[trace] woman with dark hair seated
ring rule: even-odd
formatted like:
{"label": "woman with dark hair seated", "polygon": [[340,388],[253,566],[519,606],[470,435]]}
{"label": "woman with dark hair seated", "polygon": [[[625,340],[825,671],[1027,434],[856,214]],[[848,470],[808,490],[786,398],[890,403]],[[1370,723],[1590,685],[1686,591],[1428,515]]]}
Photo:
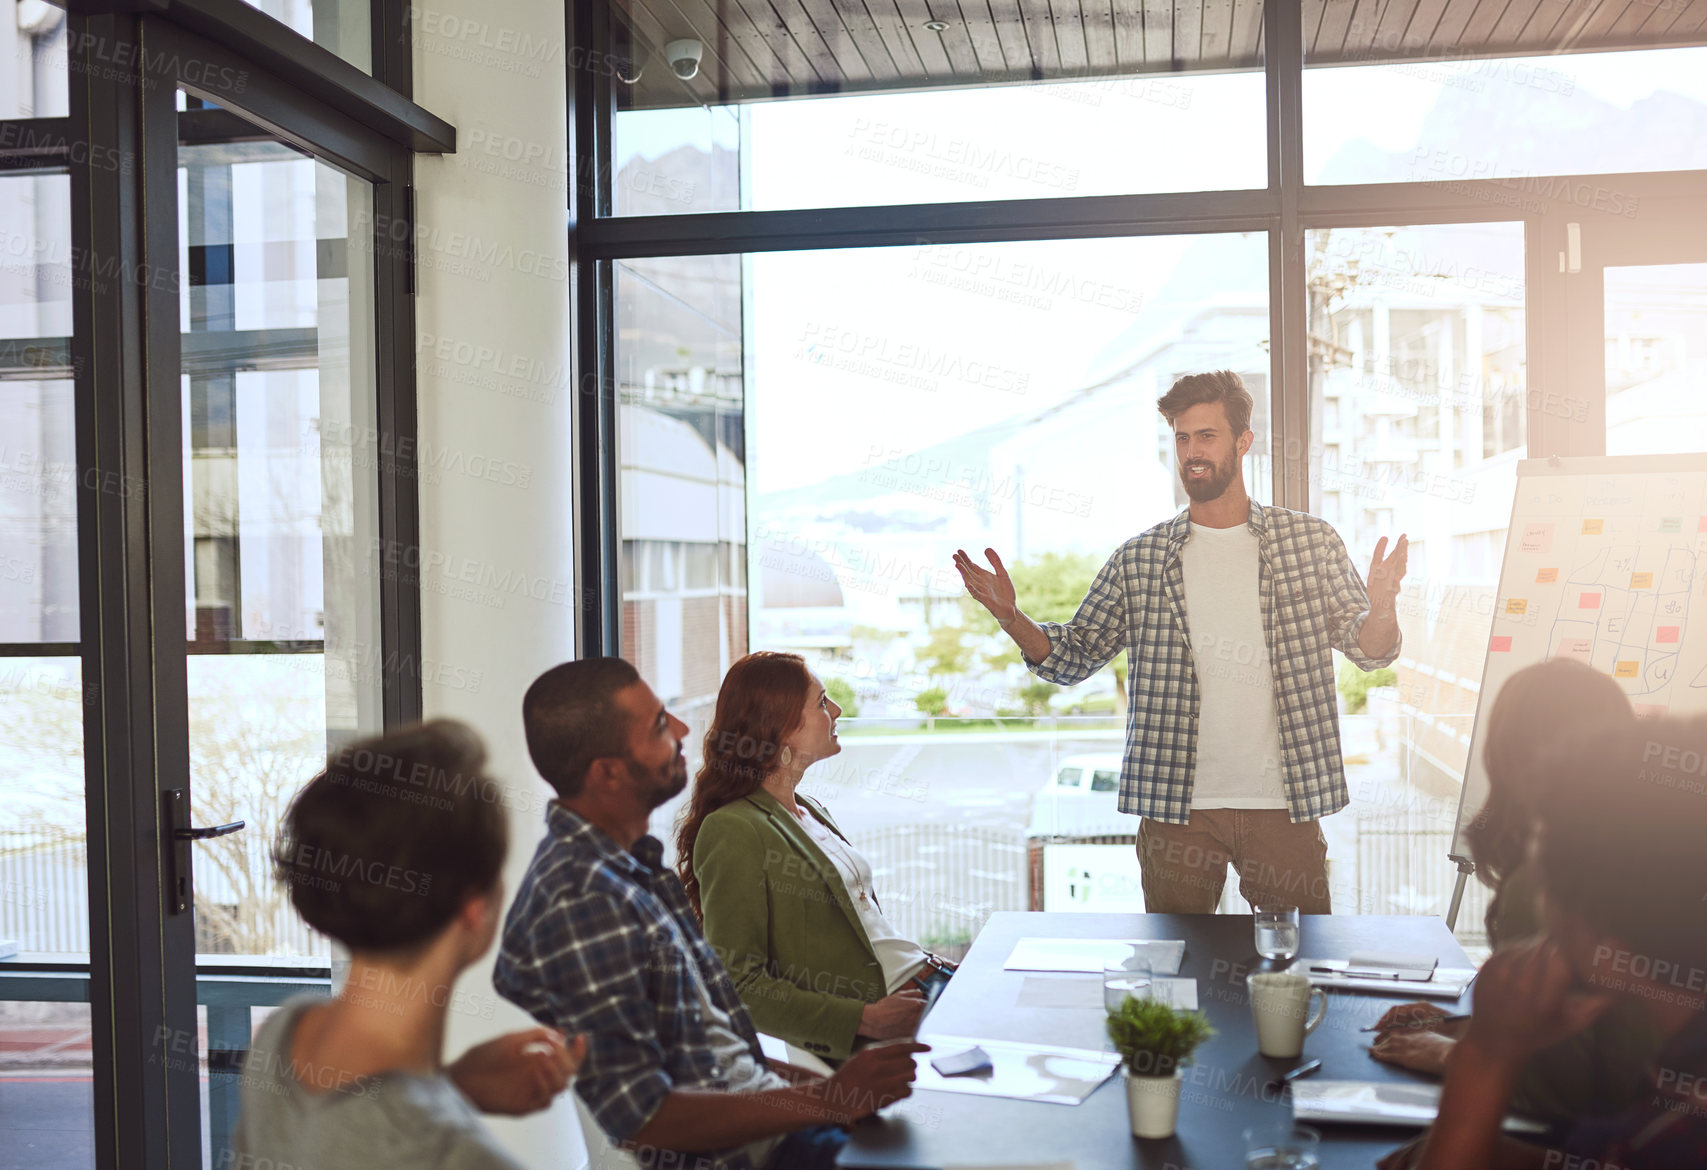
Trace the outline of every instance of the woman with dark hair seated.
{"label": "woman with dark hair seated", "polygon": [[[1484,918],[1488,939],[1496,952],[1530,940],[1542,933],[1540,877],[1533,846],[1541,810],[1566,798],[1560,779],[1578,750],[1635,724],[1629,701],[1615,680],[1574,659],[1556,659],[1519,669],[1501,686],[1489,714],[1483,752],[1489,790],[1488,799],[1466,831],[1478,877],[1494,891]],[[1600,1111],[1615,1111],[1641,1088],[1641,1070],[1660,1042],[1635,1004],[1624,1003],[1582,1031],[1543,1051],[1527,1064],[1514,1092],[1518,1110],[1545,1120],[1565,1120]],[[1443,1073],[1464,1023],[1444,1023],[1445,1013],[1434,1004],[1418,1003],[1397,1006],[1384,1015],[1370,1054],[1377,1059],[1435,1075]],[[1401,1157],[1382,1163],[1389,1170],[1407,1164]]]}
{"label": "woman with dark hair seated", "polygon": [[688,895],[701,914],[706,937],[723,961],[759,1029],[827,1060],[845,1059],[859,1040],[911,1036],[923,1011],[924,992],[954,969],[897,932],[885,915],[868,860],[852,846],[823,805],[796,792],[808,767],[841,751],[834,727],[841,711],[799,655],[760,651],[734,663],[721,687],[688,811],[677,837],[678,866]]}

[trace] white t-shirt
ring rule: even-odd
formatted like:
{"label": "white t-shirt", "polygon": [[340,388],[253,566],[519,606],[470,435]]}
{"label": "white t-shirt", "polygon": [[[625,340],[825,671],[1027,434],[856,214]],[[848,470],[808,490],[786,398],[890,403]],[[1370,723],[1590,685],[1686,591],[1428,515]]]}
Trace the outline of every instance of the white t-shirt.
{"label": "white t-shirt", "polygon": [[1193,524],[1180,553],[1191,647],[1201,694],[1192,808],[1286,809],[1279,728],[1272,667],[1263,630],[1259,588],[1260,563],[1257,537],[1245,523],[1221,530]]}
{"label": "white t-shirt", "polygon": [[893,994],[925,965],[925,953],[917,943],[901,936],[889,922],[872,895],[873,871],[865,856],[823,824],[802,805],[801,823],[839,873],[883,971],[886,982],[886,994]]}
{"label": "white t-shirt", "polygon": [[[747,1043],[736,1030],[732,1018],[714,1003],[705,984],[695,975],[695,984],[717,1067],[724,1075],[724,1087],[729,1093],[760,1092],[789,1087],[789,1082],[769,1067],[755,1059]],[[782,1134],[756,1140],[742,1147],[754,1167],[765,1167],[783,1139]]]}

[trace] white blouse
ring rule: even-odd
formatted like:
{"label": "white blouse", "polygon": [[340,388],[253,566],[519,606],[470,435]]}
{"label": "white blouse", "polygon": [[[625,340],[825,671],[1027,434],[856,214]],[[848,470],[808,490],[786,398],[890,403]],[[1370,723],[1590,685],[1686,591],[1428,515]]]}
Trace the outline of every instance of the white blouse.
{"label": "white blouse", "polygon": [[899,935],[886,917],[872,894],[873,872],[867,857],[826,826],[801,803],[799,817],[804,827],[840,875],[884,973],[887,994],[893,994],[926,965],[925,952],[917,943]]}

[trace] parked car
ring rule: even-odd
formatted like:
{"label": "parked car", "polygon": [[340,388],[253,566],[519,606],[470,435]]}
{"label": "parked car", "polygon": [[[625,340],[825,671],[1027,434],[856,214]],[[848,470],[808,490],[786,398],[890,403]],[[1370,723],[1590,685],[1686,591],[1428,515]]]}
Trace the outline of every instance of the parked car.
{"label": "parked car", "polygon": [[1053,774],[1034,797],[1027,832],[1028,838],[1043,837],[1074,838],[1136,834],[1138,816],[1119,812],[1117,803],[1123,755],[1113,752],[1074,755],[1061,760]]}

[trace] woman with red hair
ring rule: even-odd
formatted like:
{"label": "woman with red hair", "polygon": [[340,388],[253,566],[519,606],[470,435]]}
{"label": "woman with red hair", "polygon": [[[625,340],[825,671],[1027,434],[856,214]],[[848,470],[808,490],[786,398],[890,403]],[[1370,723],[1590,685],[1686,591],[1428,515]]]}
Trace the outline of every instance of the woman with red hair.
{"label": "woman with red hair", "polygon": [[759,1029],[829,1061],[845,1059],[859,1040],[911,1036],[923,1011],[925,991],[954,969],[897,932],[884,913],[868,860],[847,840],[823,805],[796,792],[809,767],[840,752],[835,726],[841,710],[799,655],[759,651],[735,662],[721,686],[687,814],[677,834],[678,865],[684,886],[702,918],[706,937],[719,955]]}

